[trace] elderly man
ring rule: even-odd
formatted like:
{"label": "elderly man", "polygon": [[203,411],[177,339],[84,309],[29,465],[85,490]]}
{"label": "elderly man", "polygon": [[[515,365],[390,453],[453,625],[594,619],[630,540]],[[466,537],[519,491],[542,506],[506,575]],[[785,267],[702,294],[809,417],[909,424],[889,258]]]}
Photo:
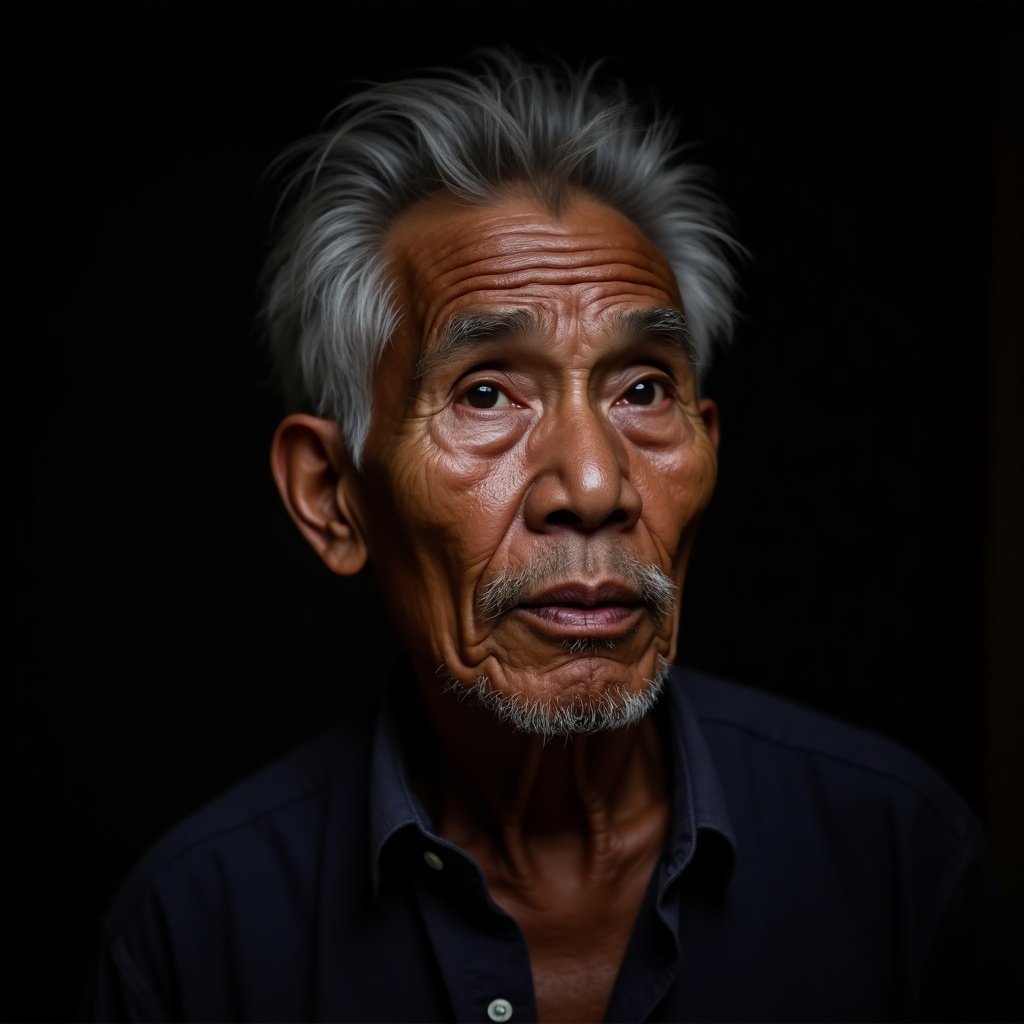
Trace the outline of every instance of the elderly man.
{"label": "elderly man", "polygon": [[439,70],[362,90],[339,108],[334,126],[287,154],[289,204],[267,272],[267,331],[289,410],[272,439],[272,470],[288,513],[330,570],[343,576],[371,567],[403,647],[378,679],[326,678],[323,685],[380,689],[379,707],[320,736],[182,823],[150,852],[126,882],[105,922],[90,1012],[96,1019],[406,1021],[881,1020],[1012,1016],[1021,1007],[986,846],[972,812],[926,764],[891,743],[758,693],[676,667],[677,601],[698,524],[715,486],[718,416],[700,387],[713,344],[729,335],[734,278],[725,215],[692,167],[678,161],[669,122],[645,122],[622,88],[601,85],[597,71],[535,66],[508,52],[485,52],[470,71]]}

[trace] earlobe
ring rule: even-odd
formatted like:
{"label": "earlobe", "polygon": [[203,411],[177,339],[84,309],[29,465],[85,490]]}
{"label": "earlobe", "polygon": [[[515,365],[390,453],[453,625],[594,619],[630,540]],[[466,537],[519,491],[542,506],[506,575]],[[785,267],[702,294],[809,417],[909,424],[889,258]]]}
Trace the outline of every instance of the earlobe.
{"label": "earlobe", "polygon": [[340,575],[354,575],[366,565],[367,547],[355,503],[351,500],[353,468],[334,421],[303,414],[294,414],[285,418],[277,427],[271,445],[271,471],[286,509],[306,539],[331,570]]}

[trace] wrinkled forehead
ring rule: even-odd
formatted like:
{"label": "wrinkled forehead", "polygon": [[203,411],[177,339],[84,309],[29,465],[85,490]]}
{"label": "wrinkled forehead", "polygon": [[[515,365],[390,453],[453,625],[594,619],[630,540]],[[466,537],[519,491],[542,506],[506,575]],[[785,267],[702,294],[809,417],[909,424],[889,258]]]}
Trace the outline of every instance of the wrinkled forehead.
{"label": "wrinkled forehead", "polygon": [[536,324],[559,317],[616,317],[625,309],[640,307],[681,307],[677,284],[667,259],[625,215],[591,197],[579,196],[556,216],[527,195],[508,195],[488,205],[473,205],[443,194],[419,202],[402,215],[389,233],[387,250],[405,328],[414,334],[422,350],[429,350],[451,335],[450,322],[455,318],[517,309],[529,311]]}

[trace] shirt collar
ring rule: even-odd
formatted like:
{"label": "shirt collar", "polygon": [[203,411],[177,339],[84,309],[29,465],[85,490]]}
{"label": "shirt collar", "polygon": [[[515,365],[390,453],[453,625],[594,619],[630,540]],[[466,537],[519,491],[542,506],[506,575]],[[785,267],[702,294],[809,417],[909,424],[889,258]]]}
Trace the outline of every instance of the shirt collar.
{"label": "shirt collar", "polygon": [[698,719],[687,697],[685,669],[673,665],[658,706],[670,759],[673,810],[664,877],[667,882],[676,876],[692,861],[701,834],[717,835],[727,851],[722,866],[726,875],[730,874],[736,851],[736,841],[720,779]]}
{"label": "shirt collar", "polygon": [[[661,723],[669,757],[672,785],[672,816],[663,877],[666,885],[692,861],[701,833],[714,833],[725,840],[729,850],[728,869],[735,851],[735,839],[718,775],[698,721],[686,697],[685,671],[673,667],[654,712]],[[373,893],[378,892],[382,856],[392,837],[411,827],[435,839],[428,814],[412,788],[407,771],[399,721],[399,701],[419,701],[419,695],[411,681],[411,669],[404,662],[396,668],[379,711],[373,745],[370,785],[370,850]]]}
{"label": "shirt collar", "polygon": [[412,683],[412,670],[403,660],[392,672],[377,718],[371,756],[369,827],[372,888],[375,897],[379,889],[382,854],[390,839],[403,830],[412,827],[428,834],[431,830],[429,817],[411,786],[401,736],[399,703],[404,700],[419,702],[419,695]]}

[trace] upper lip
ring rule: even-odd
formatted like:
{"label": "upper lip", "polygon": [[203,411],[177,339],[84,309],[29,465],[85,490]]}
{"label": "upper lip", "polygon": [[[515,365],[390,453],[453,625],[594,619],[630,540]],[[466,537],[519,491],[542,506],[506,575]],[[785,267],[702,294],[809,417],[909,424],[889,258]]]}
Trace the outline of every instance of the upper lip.
{"label": "upper lip", "polygon": [[529,596],[520,603],[523,607],[557,605],[571,605],[589,607],[612,604],[619,605],[639,604],[640,599],[636,590],[624,584],[613,582],[605,582],[597,584],[567,582],[552,586]]}

